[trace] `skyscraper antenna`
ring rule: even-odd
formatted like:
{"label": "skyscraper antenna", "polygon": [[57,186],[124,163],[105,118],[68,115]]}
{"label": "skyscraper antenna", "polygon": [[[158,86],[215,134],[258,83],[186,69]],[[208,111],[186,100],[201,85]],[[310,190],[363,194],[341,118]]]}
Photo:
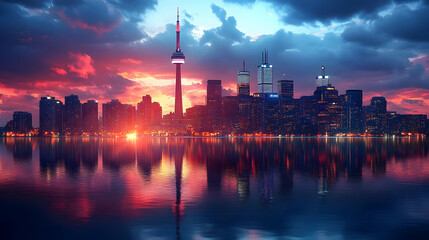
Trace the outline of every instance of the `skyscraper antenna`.
{"label": "skyscraper antenna", "polygon": [[245,60],[243,60],[243,71],[245,71]]}
{"label": "skyscraper antenna", "polygon": [[265,52],[264,63],[267,63],[267,51],[265,48]]}
{"label": "skyscraper antenna", "polygon": [[283,80],[286,80],[286,74],[285,73],[281,74],[283,75]]}
{"label": "skyscraper antenna", "polygon": [[261,63],[264,63],[264,53],[262,50],[261,55]]}
{"label": "skyscraper antenna", "polygon": [[325,66],[322,66],[321,69],[321,74],[324,78],[325,76]]}
{"label": "skyscraper antenna", "polygon": [[266,50],[266,63],[268,63],[268,50]]}

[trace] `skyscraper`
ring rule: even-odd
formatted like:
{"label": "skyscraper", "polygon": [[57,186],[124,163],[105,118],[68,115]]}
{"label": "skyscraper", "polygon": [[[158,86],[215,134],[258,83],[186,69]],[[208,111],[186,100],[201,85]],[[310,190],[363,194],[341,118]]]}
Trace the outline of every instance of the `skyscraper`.
{"label": "skyscraper", "polygon": [[39,123],[40,125],[39,130],[39,134],[43,135],[47,134],[51,134],[51,132],[60,133],[62,132],[63,124],[63,105],[61,101],[57,100],[53,97],[48,96],[46,97],[41,97],[39,104]]}
{"label": "skyscraper", "polygon": [[105,103],[102,104],[102,120],[103,132],[106,133],[113,133],[120,132],[123,130],[123,126],[121,126],[121,117],[123,114],[123,106],[121,102],[117,99],[113,99],[109,102]]}
{"label": "skyscraper", "polygon": [[88,100],[87,102],[82,105],[82,125],[83,131],[89,134],[97,134],[99,130],[98,127],[98,102],[94,100]]}
{"label": "skyscraper", "polygon": [[144,131],[149,130],[154,128],[152,127],[158,126],[160,125],[162,118],[162,109],[159,103],[157,102],[152,102],[151,96],[149,95],[145,95],[147,96],[142,96],[142,101],[138,103],[137,108],[137,122],[139,130],[140,131]]}
{"label": "skyscraper", "polygon": [[82,110],[81,104],[79,99],[77,95],[71,94],[73,95],[67,96],[65,97],[64,114],[64,129],[66,134],[80,134],[81,130]]}
{"label": "skyscraper", "polygon": [[285,80],[279,80],[278,83],[278,91],[279,97],[283,99],[283,100],[290,99],[288,100],[293,99],[294,87],[294,85],[293,80],[289,80],[283,79]]}
{"label": "skyscraper", "polygon": [[329,75],[328,77],[325,73],[325,66],[322,66],[321,69],[321,75],[317,76],[316,77],[316,87],[325,86],[327,86],[329,83]]}
{"label": "skyscraper", "polygon": [[222,89],[221,80],[208,80],[207,83],[207,97],[206,101],[207,111],[207,130],[211,131],[212,130],[219,130],[221,126],[222,106]]}
{"label": "skyscraper", "polygon": [[243,61],[243,69],[242,71],[238,71],[237,78],[238,78],[237,87],[237,95],[250,95],[250,72],[245,70],[245,61]]}
{"label": "skyscraper", "polygon": [[363,93],[362,95],[362,90],[347,90],[346,93],[346,100],[344,104],[343,103],[345,120],[346,124],[345,129],[349,132],[355,133],[359,133],[363,132],[363,112],[362,99]]}
{"label": "skyscraper", "polygon": [[278,88],[280,116],[279,123],[280,127],[279,130],[281,134],[294,134],[298,132],[298,127],[300,120],[298,117],[299,109],[299,101],[293,99],[294,89],[293,80],[286,80],[285,74],[283,73],[284,79],[278,81]]}
{"label": "skyscraper", "polygon": [[176,119],[182,119],[183,117],[182,93],[181,78],[181,64],[184,64],[185,60],[185,57],[181,50],[180,45],[180,33],[179,12],[179,8],[177,8],[177,12],[176,33],[176,51],[172,54],[171,59],[172,59],[172,63],[176,65],[176,78],[175,99],[175,115]]}
{"label": "skyscraper", "polygon": [[257,81],[258,87],[258,93],[272,93],[273,91],[273,72],[272,65],[268,63],[268,51],[265,51],[265,55],[263,51],[262,56],[262,61],[261,65],[258,66],[258,83]]}
{"label": "skyscraper", "polygon": [[340,103],[340,99],[338,95],[338,91],[330,84],[318,86],[315,92],[314,91],[314,96],[317,102],[317,117],[318,133],[322,135],[335,133],[339,131],[341,126],[341,111],[342,107]]}
{"label": "skyscraper", "polygon": [[32,114],[28,112],[27,112],[18,111],[13,113],[13,132],[18,133],[28,133],[31,129],[32,131]]}
{"label": "skyscraper", "polygon": [[372,97],[370,106],[366,107],[365,116],[366,120],[365,124],[366,128],[366,131],[371,134],[380,134],[385,133],[387,124],[387,103],[385,98],[383,97]]}

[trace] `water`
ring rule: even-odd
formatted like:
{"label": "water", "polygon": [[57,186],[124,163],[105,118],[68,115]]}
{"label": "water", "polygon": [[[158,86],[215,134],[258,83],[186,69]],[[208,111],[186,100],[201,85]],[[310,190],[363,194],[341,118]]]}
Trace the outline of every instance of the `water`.
{"label": "water", "polygon": [[0,239],[7,239],[378,239],[427,239],[429,232],[429,141],[425,138],[175,138],[140,137],[136,139],[75,137],[77,138],[0,138]]}

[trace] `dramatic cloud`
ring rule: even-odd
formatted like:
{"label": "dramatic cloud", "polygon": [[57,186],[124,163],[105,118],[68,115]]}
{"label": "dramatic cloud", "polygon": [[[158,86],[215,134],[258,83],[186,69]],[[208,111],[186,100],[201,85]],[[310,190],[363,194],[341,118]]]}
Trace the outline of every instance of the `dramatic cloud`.
{"label": "dramatic cloud", "polygon": [[70,72],[72,72],[76,73],[79,77],[84,78],[88,78],[88,75],[95,75],[95,69],[92,64],[93,64],[93,60],[90,56],[86,54],[74,53],[69,52],[70,57],[73,61],[74,62],[68,65],[69,71]]}
{"label": "dramatic cloud", "polygon": [[[398,3],[416,2],[412,0],[374,0],[369,1],[355,0],[349,0],[345,1],[331,0],[317,1],[311,0],[262,0],[271,4],[280,14],[284,22],[288,24],[294,24],[299,25],[303,23],[308,23],[321,22],[326,24],[330,24],[334,20],[338,21],[345,20],[355,17],[376,17],[378,11],[386,9],[392,3]],[[231,2],[245,5],[249,5],[249,2],[253,3],[257,2],[254,0],[250,1],[236,0],[223,0],[226,2]]]}
{"label": "dramatic cloud", "polygon": [[50,11],[57,15],[68,24],[73,28],[80,27],[78,28],[89,29],[101,35],[112,30],[120,24],[122,19],[122,16],[119,10],[115,8],[110,6],[107,2],[99,1],[88,1],[83,4],[78,4],[73,7],[67,6],[53,7]]}

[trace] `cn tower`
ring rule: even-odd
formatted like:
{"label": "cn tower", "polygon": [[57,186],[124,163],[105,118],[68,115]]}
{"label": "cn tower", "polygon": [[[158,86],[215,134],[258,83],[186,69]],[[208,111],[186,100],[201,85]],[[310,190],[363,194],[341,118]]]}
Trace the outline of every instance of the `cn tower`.
{"label": "cn tower", "polygon": [[185,57],[180,48],[180,33],[179,12],[179,8],[177,8],[177,16],[176,37],[176,51],[172,54],[171,59],[172,59],[172,63],[176,65],[176,78],[175,99],[175,118],[178,120],[183,118],[182,94],[181,77],[181,66],[185,61]]}

